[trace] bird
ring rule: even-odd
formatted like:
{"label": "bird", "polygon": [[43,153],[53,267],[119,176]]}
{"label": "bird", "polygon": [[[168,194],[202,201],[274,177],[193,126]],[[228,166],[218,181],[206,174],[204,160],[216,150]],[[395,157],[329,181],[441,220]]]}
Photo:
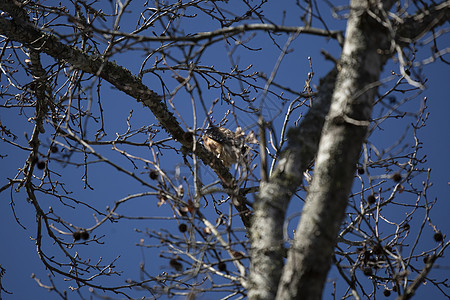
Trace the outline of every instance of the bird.
{"label": "bird", "polygon": [[242,160],[249,151],[249,147],[245,143],[245,135],[239,126],[234,133],[232,130],[219,126],[211,126],[204,131],[203,140],[205,148],[219,158],[228,169],[232,164],[237,163]]}

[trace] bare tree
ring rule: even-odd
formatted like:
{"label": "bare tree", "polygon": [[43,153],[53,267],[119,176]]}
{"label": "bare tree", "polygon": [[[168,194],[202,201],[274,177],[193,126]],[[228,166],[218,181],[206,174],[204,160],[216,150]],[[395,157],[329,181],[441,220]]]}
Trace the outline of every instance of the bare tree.
{"label": "bare tree", "polygon": [[[265,1],[161,1],[147,2],[118,0],[105,3],[82,1],[0,1],[1,66],[1,109],[9,115],[1,118],[1,138],[7,150],[2,150],[2,159],[14,158],[19,172],[5,175],[7,182],[0,190],[5,196],[9,190],[11,211],[20,226],[20,212],[13,209],[23,194],[36,213],[35,238],[37,255],[51,274],[48,281],[35,277],[37,283],[66,299],[68,293],[53,282],[55,277],[65,277],[81,297],[86,288],[97,297],[124,296],[128,298],[184,295],[192,299],[198,294],[211,293],[212,297],[262,299],[321,299],[331,267],[337,276],[328,292],[338,297],[371,298],[396,292],[398,299],[410,299],[425,280],[441,294],[449,298],[447,279],[430,277],[430,271],[449,245],[439,227],[431,221],[430,212],[436,202],[426,195],[431,184],[418,133],[427,122],[426,99],[417,100],[427,85],[421,67],[431,62],[448,64],[439,39],[449,31],[450,1],[372,1],[354,0],[342,7],[327,2],[296,1],[280,22],[271,12],[272,4]],[[119,274],[116,259],[79,255],[82,246],[106,248],[109,238],[99,232],[106,226],[119,226],[128,221],[139,222],[142,252],[157,253],[168,269],[152,274],[144,261],[140,267],[140,277],[113,286],[109,278]],[[295,75],[306,83],[301,87],[278,80],[283,62],[307,35],[330,40],[340,49],[339,58],[323,49],[322,58],[333,63],[331,70],[317,70],[316,63],[308,57],[309,70]],[[101,184],[104,176],[111,191],[122,190],[127,196],[101,201],[88,201],[84,198]],[[278,50],[269,75],[254,69],[252,59],[269,48]],[[406,129],[389,144],[382,144],[374,137],[388,121]],[[150,199],[156,212],[129,215],[119,208]],[[125,119],[108,120],[108,114],[126,111]],[[425,243],[427,229],[434,233],[435,244]],[[430,57],[420,60],[415,57],[431,48]],[[162,230],[145,224],[163,220]],[[75,211],[93,216],[89,219],[73,216]],[[284,26],[293,14],[296,26]],[[110,171],[112,166],[116,175],[90,175]],[[23,162],[16,159],[19,152],[27,155]],[[25,139],[19,137],[24,127],[27,132]],[[419,110],[407,105],[419,102]],[[318,82],[314,73],[324,74]]]}

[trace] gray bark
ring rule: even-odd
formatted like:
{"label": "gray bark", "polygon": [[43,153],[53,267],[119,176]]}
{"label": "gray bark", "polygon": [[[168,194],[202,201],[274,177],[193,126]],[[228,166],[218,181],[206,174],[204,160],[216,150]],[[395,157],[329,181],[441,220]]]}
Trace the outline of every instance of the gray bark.
{"label": "gray bark", "polygon": [[89,55],[78,48],[64,44],[56,36],[46,33],[33,25],[24,11],[17,2],[10,0],[0,2],[0,10],[6,11],[13,19],[0,18],[0,34],[7,36],[10,40],[19,42],[36,51],[45,53],[54,58],[69,64],[76,69],[95,75],[105,80],[121,91],[135,99],[151,110],[164,129],[186,149],[190,151],[195,148],[195,153],[205,164],[211,167],[221,180],[221,184],[231,197],[236,197],[235,208],[239,211],[242,222],[246,228],[250,228],[250,214],[245,204],[246,198],[240,191],[236,192],[237,188],[233,182],[234,178],[221,161],[204,148],[202,144],[197,143],[194,148],[192,134],[186,133],[163,101],[161,96],[142,83],[141,79],[133,75],[130,71],[115,63],[98,56]]}
{"label": "gray bark", "polygon": [[[351,2],[351,13],[348,21],[345,42],[338,68],[339,69],[329,114],[326,120],[319,147],[314,178],[308,194],[300,223],[297,229],[295,239],[289,254],[278,289],[277,299],[321,299],[324,285],[331,263],[331,257],[336,241],[340,225],[343,220],[349,193],[352,186],[356,164],[359,158],[360,150],[366,135],[380,74],[386,59],[391,55],[381,55],[389,52],[389,47],[394,38],[392,28],[381,26],[379,20],[383,18],[383,11],[365,1],[356,0]],[[420,18],[410,18],[396,31],[411,38],[411,26],[417,38],[424,33],[418,29],[423,29],[429,17],[424,15]],[[448,13],[448,3],[438,7],[440,17],[436,18],[436,23],[445,22],[443,16]],[[434,8],[430,11],[436,12]]]}
{"label": "gray bark", "polygon": [[[385,11],[389,9],[395,1],[384,1],[380,7],[377,2],[357,0],[351,2],[351,14],[348,21],[344,47],[337,69],[330,72],[322,81],[314,104],[299,126],[289,130],[289,144],[282,154],[278,164],[268,181],[261,183],[260,192],[254,204],[254,214],[251,230],[252,249],[250,274],[249,299],[294,299],[320,299],[327,274],[331,264],[331,258],[340,225],[343,219],[361,147],[366,135],[380,74],[387,59],[394,55],[396,49],[392,47],[393,43],[404,47],[421,36],[432,28],[447,22],[450,7],[449,1],[438,4],[429,9],[430,14],[421,13],[407,18],[394,28],[379,22],[385,18]],[[317,158],[313,181],[310,187],[300,223],[297,229],[294,243],[289,251],[287,263],[283,264],[284,255],[282,230],[285,218],[285,213],[291,197],[301,183],[303,173],[317,152]]]}
{"label": "gray bark", "polygon": [[308,193],[302,215],[280,282],[277,299],[321,299],[323,287],[331,264],[331,257],[341,223],[344,217],[346,206],[362,144],[365,139],[370,118],[378,80],[385,60],[380,55],[380,46],[386,45],[389,37],[385,30],[368,12],[369,7],[366,1],[356,1],[351,2],[351,13],[347,24],[346,37],[339,65],[339,70],[333,95],[330,111],[326,119],[319,146],[314,177]]}
{"label": "gray bark", "polygon": [[251,259],[249,299],[274,299],[278,288],[278,283],[283,266],[283,261],[286,251],[283,245],[283,235],[282,231],[287,207],[291,197],[295,192],[302,181],[304,172],[314,158],[318,145],[325,118],[329,110],[336,77],[336,70],[334,69],[322,80],[319,90],[319,96],[315,99],[311,108],[305,116],[299,127],[290,129],[288,133],[288,147],[280,156],[278,164],[267,182],[260,182],[260,192],[254,204],[254,215],[252,219],[251,236],[252,248]]}
{"label": "gray bark", "polygon": [[[250,232],[252,245],[249,292],[249,299],[320,299],[328,271],[331,263],[330,259],[344,214],[362,144],[366,135],[380,73],[385,62],[397,49],[391,47],[391,40],[404,47],[431,29],[449,20],[450,0],[431,7],[428,14],[420,14],[406,19],[394,29],[379,22],[385,17],[375,1],[353,0],[351,4],[351,13],[348,23],[343,51],[337,68],[332,70],[322,81],[312,107],[299,126],[288,133],[289,145],[280,157],[278,164],[268,181],[261,183],[259,195],[254,204],[254,212]],[[0,10],[7,11],[13,19],[0,18],[0,33],[37,51],[43,52],[76,68],[95,75],[109,82],[120,90],[141,102],[150,109],[166,130],[186,148],[192,149],[192,138],[185,133],[174,116],[166,107],[160,97],[124,68],[102,58],[90,56],[77,48],[66,45],[53,36],[35,28],[21,8],[13,1],[0,1]],[[282,228],[290,199],[302,181],[302,174],[317,154],[314,179],[310,188],[300,223],[296,232],[294,243],[289,251],[287,263],[283,263],[285,253]],[[207,164],[211,164],[227,190],[234,190],[232,184],[233,178],[226,168],[199,144],[195,153]],[[246,228],[250,228],[250,218],[246,212],[246,206],[237,205]],[[384,10],[395,1],[385,1]],[[245,202],[241,198],[237,204]]]}

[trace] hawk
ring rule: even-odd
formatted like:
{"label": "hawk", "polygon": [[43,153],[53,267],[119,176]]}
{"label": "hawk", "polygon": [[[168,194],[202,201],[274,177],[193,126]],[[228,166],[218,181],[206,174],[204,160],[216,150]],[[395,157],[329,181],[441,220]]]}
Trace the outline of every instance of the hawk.
{"label": "hawk", "polygon": [[228,168],[233,164],[238,162],[242,160],[249,151],[249,147],[245,143],[245,136],[240,127],[237,128],[235,132],[223,127],[212,126],[212,127],[206,129],[203,138],[205,148],[212,153],[223,162],[224,165]]}

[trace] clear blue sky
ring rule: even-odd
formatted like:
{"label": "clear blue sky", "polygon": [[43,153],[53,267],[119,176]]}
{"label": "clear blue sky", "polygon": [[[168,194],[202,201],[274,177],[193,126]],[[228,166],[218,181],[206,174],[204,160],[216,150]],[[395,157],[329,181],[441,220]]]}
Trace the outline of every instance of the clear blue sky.
{"label": "clear blue sky", "polygon": [[[49,271],[45,269],[38,257],[32,237],[36,236],[35,212],[23,192],[6,191],[0,194],[0,235],[2,239],[0,250],[0,263],[6,272],[2,279],[2,286],[13,295],[2,293],[3,299],[60,299],[57,295],[39,287],[31,277],[33,272],[47,285]],[[449,96],[449,66],[438,62],[424,67],[422,73],[428,78],[427,89],[410,104],[411,111],[417,111],[424,96],[428,98],[429,121],[419,133],[427,163],[423,167],[432,168],[431,179],[434,185],[428,192],[428,199],[439,198],[431,216],[433,223],[446,234],[450,227],[449,178],[450,163],[448,159],[450,119],[448,115],[450,108]],[[82,257],[92,257],[92,261],[102,257],[104,261],[110,261],[119,256],[116,269],[125,271],[122,276],[112,276],[106,280],[108,286],[123,284],[127,278],[139,279],[139,264],[144,260],[149,272],[155,274],[165,271],[168,264],[167,260],[157,259],[160,249],[142,249],[136,246],[143,236],[135,232],[135,227],[142,230],[164,228],[177,231],[175,222],[166,222],[162,220],[123,220],[115,224],[107,224],[95,231],[96,236],[104,235],[104,245],[83,245],[76,249]],[[75,196],[101,209],[128,195],[146,191],[142,186],[122,175],[118,175],[112,167],[92,166],[89,172],[89,180],[95,190],[84,189],[81,180],[82,168],[64,168],[55,164],[54,168],[63,175],[61,179],[69,185]],[[309,69],[308,56],[312,59],[315,74],[314,84],[333,66],[320,55],[320,49],[325,49],[335,56],[339,56],[339,48],[336,42],[321,38],[302,35],[292,45],[293,52],[285,57],[275,80],[291,88],[302,89]],[[106,129],[110,137],[114,137],[115,132],[126,129],[125,120],[130,110],[134,110],[133,123],[137,127],[156,122],[149,111],[133,99],[103,83],[102,95]],[[261,31],[249,46],[264,49],[257,52],[241,52],[240,65],[253,64],[253,70],[270,74],[280,52]],[[0,154],[9,156],[0,160],[1,168],[0,187],[7,183],[23,165],[28,153],[24,151],[19,151],[6,143],[0,143]],[[157,207],[155,197],[147,197],[129,202],[118,211],[133,216],[172,216],[168,206]],[[41,207],[47,209],[51,206],[59,208],[57,212],[80,226],[90,227],[95,223],[91,211],[81,207],[74,209],[55,203],[53,198],[40,194]],[[283,1],[266,5],[265,16],[273,21],[281,21],[283,8],[287,10],[286,25],[299,25],[298,12],[293,6],[293,1]],[[1,108],[0,113],[1,122],[18,133],[27,132],[30,137],[34,123],[25,120],[32,115],[18,117],[13,111]],[[383,127],[384,131],[373,138],[376,143],[385,144],[398,138],[398,133],[408,126],[408,122],[387,122]],[[201,63],[224,68],[229,65],[225,46],[221,44],[205,55]],[[144,57],[142,53],[125,53],[116,56],[116,61],[136,74]],[[184,28],[187,33],[210,30],[219,26],[206,18],[202,18],[186,24]],[[133,28],[141,8],[138,0],[132,10],[126,14],[121,29],[125,31]],[[426,296],[434,299],[437,295],[435,289],[420,287],[415,299],[420,299]],[[450,259],[448,254],[437,262],[443,269],[432,271],[432,275],[448,272]],[[191,111],[191,104],[188,98],[183,99],[179,97],[174,100],[179,110]],[[146,76],[143,82],[160,94],[160,84],[154,77]],[[201,86],[205,98],[214,99],[220,96],[218,92]],[[167,166],[182,162],[181,158],[165,155],[163,164]],[[278,108],[270,107],[274,102],[266,101],[266,117],[272,116]],[[254,126],[255,116],[243,116],[241,122],[248,126]],[[25,229],[17,224],[10,207],[11,194],[14,200],[14,209],[18,219]],[[222,106],[217,109],[215,117],[220,120],[227,107]],[[336,25],[341,28],[346,23],[328,20],[328,15],[324,15],[331,26]],[[62,290],[67,288],[61,278],[56,278],[55,283]],[[448,34],[440,40],[442,47],[450,45]],[[171,90],[178,84],[174,79],[168,79],[166,83]],[[49,253],[58,253],[52,244],[47,244],[43,240]],[[423,239],[423,243],[434,243],[431,232]],[[43,135],[41,143],[48,146],[50,141],[50,135]],[[28,145],[23,133],[16,142],[22,145]],[[104,149],[108,157],[120,159],[118,155]],[[419,53],[421,58],[426,58],[430,51],[426,49]],[[288,37],[283,34],[276,39],[282,44]],[[69,299],[77,299],[78,295],[69,291]],[[104,10],[110,12],[108,1],[104,1]],[[394,67],[390,64],[385,68],[385,75]],[[138,150],[139,155],[152,155]],[[5,84],[5,77],[1,77],[1,84]],[[88,292],[84,290],[83,295],[88,296]],[[32,81],[24,77],[24,82]],[[122,164],[131,169],[130,164]],[[95,129],[97,124],[91,124]]]}

